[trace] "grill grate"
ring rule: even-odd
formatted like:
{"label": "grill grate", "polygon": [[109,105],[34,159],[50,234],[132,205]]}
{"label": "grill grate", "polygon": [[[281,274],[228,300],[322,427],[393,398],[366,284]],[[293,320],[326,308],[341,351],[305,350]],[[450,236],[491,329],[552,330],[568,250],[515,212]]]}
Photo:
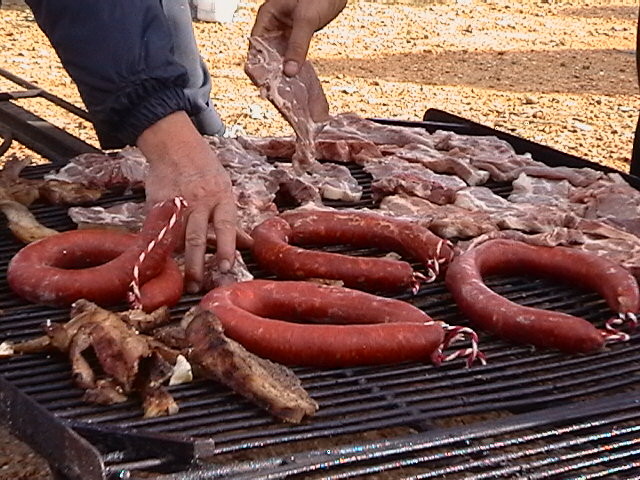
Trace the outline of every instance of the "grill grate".
{"label": "grill grate", "polygon": [[[137,400],[107,407],[88,405],[81,400],[82,392],[72,386],[69,363],[60,355],[29,355],[0,362],[0,377],[52,415],[52,421],[72,426],[97,448],[104,463],[104,475],[117,476],[138,472],[179,470],[176,474],[163,473],[160,478],[353,478],[513,478],[572,478],[580,472],[581,478],[597,478],[598,472],[619,470],[622,479],[640,471],[637,444],[634,440],[640,420],[629,406],[603,408],[610,396],[624,391],[632,399],[640,374],[639,332],[626,344],[613,345],[602,352],[581,357],[509,345],[481,333],[481,345],[490,364],[466,369],[462,358],[438,367],[415,363],[390,366],[318,370],[307,368],[294,369],[310,393],[321,405],[317,415],[302,425],[283,425],[223,387],[202,381],[170,388],[181,409],[175,416],[145,419]],[[605,302],[595,294],[546,280],[517,277],[497,277],[487,281],[496,291],[521,304],[558,310],[582,316],[602,327],[611,314]],[[39,335],[44,321],[67,322],[68,310],[29,305],[11,293],[4,278],[8,261],[19,248],[3,223],[0,228],[0,339],[19,340]],[[467,324],[458,312],[442,282],[422,286],[417,295],[399,295],[435,317],[453,324]],[[209,463],[188,465],[161,448],[168,441],[205,446],[207,454],[215,455]],[[597,422],[586,422],[590,410],[570,418],[563,429],[545,421],[551,411],[561,422],[566,403],[589,400],[603,411]],[[60,231],[75,228],[63,208],[39,205],[31,209],[41,222]],[[96,203],[106,206],[123,201],[142,200],[142,193],[114,192]],[[140,434],[155,450],[141,448],[144,442],[133,442],[129,449],[105,440],[110,434],[127,438]],[[355,165],[351,169],[365,188],[365,197],[357,206],[372,207],[370,177]],[[199,296],[187,296],[172,310],[176,319],[199,300]],[[380,254],[374,250],[337,247],[331,250],[362,255]],[[504,197],[510,192],[510,185],[490,184],[491,189]],[[265,277],[245,251],[245,258],[255,276]],[[450,428],[461,420],[475,423],[471,430]],[[40,176],[47,170],[42,166],[28,169],[27,176]],[[479,424],[478,418],[506,418]],[[78,478],[104,478],[83,472]],[[534,426],[523,423],[528,417],[537,419]],[[366,440],[392,439],[367,445]]]}
{"label": "grill grate", "polygon": [[[274,459],[263,468],[253,462],[240,465],[234,473],[219,467],[209,467],[200,471],[202,478],[228,478],[257,480],[286,478],[325,479],[458,479],[473,480],[502,478],[551,479],[585,479],[598,478],[621,479],[640,478],[632,475],[640,466],[640,414],[637,401],[626,397],[610,397],[607,401],[588,402],[582,405],[579,413],[563,407],[522,415],[516,421],[512,419],[482,422],[470,427],[455,427],[393,440],[371,442],[349,447],[314,451],[292,456],[276,465]],[[158,479],[171,480],[184,477],[173,475],[161,475]],[[584,420],[586,414],[594,420]]]}

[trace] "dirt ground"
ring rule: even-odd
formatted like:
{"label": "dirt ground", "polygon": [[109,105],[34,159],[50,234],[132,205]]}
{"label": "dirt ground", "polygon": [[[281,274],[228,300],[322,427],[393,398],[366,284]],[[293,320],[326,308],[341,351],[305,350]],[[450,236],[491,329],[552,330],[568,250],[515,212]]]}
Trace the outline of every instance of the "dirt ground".
{"label": "dirt ground", "polygon": [[[627,170],[640,102],[635,63],[637,4],[628,0],[466,0],[435,2],[424,0],[377,1],[351,0],[343,14],[315,36],[309,55],[318,71],[334,114],[350,110],[367,117],[419,120],[428,108],[438,108],[615,168]],[[289,134],[289,128],[270,105],[261,99],[242,71],[250,30],[259,0],[243,0],[232,24],[194,23],[201,52],[210,69],[214,82],[213,100],[227,124],[252,135]],[[0,66],[77,105],[81,105],[78,93],[28,9],[18,3],[4,1],[0,13]],[[49,478],[40,462],[0,429],[0,479]],[[90,124],[54,108],[42,100],[20,100],[21,104],[49,121],[97,146]],[[21,90],[15,85],[0,79],[0,91]],[[10,153],[27,155],[18,145]]]}
{"label": "dirt ground", "polygon": [[[628,0],[516,0],[463,0],[442,4],[421,0],[404,0],[400,3],[352,0],[341,16],[315,36],[310,54],[324,85],[333,113],[353,111],[368,117],[420,119],[427,108],[439,108],[600,163],[627,169],[640,100],[634,58],[637,6]],[[232,24],[196,22],[197,39],[214,80],[213,100],[226,122],[250,134],[285,134],[290,130],[274,109],[260,98],[242,70],[251,25],[259,0],[244,0]],[[5,3],[0,13],[0,66],[80,106],[78,93],[28,10]],[[78,118],[58,112],[42,100],[22,100],[24,104],[43,117],[90,142],[96,144],[91,126]],[[0,83],[0,88],[16,89]]]}

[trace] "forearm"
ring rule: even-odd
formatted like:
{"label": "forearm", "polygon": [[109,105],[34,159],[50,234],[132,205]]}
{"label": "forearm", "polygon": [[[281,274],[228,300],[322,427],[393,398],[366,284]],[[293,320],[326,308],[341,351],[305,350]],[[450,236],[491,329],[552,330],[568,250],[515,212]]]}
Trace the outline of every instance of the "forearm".
{"label": "forearm", "polygon": [[209,156],[211,152],[209,145],[196,129],[190,119],[184,111],[179,111],[166,116],[148,128],[138,137],[137,145],[149,161],[151,168],[158,168],[169,171],[170,168],[176,171],[189,168],[192,163],[191,157],[198,152],[203,156]]}
{"label": "forearm", "polygon": [[186,98],[183,89],[187,82],[186,71],[172,56],[172,43],[170,31],[158,0],[27,0],[39,25],[51,41],[65,68],[73,79],[90,114],[103,148],[119,148],[128,144],[134,144],[141,133],[167,115],[180,110],[189,110],[190,104]]}

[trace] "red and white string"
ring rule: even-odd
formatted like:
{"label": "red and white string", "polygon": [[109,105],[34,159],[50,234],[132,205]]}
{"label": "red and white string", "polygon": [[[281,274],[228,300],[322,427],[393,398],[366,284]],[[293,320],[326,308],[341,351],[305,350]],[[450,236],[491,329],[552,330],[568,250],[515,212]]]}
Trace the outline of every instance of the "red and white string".
{"label": "red and white string", "polygon": [[182,209],[187,207],[186,201],[181,197],[175,197],[173,200],[173,212],[166,225],[165,224],[156,237],[148,243],[146,247],[142,250],[135,263],[133,269],[133,278],[130,284],[131,291],[129,294],[129,301],[133,309],[140,309],[142,306],[140,286],[140,269],[143,262],[150,253],[165,237],[174,227],[177,223]]}
{"label": "red and white string", "polygon": [[[479,340],[475,331],[467,327],[449,325],[443,322],[432,322],[440,325],[445,331],[445,337],[441,345],[439,345],[432,355],[432,360],[434,364],[439,365],[443,362],[452,360],[461,357],[467,357],[466,366],[470,368],[477,359],[482,365],[486,365],[486,356],[479,348]],[[447,355],[442,351],[466,337],[469,337],[471,346],[467,348],[457,350]]]}
{"label": "red and white string", "polygon": [[630,335],[619,328],[627,324],[629,330],[634,330],[639,326],[639,321],[635,313],[627,312],[624,313],[619,313],[618,317],[614,317],[608,320],[605,325],[605,330],[601,332],[605,338],[605,342],[608,343],[624,342],[630,340]]}
{"label": "red and white string", "polygon": [[441,271],[441,265],[451,260],[450,258],[440,256],[443,246],[446,245],[451,248],[454,248],[450,241],[442,239],[437,243],[434,258],[428,259],[425,264],[426,270],[426,276],[416,273],[414,275],[413,293],[416,294],[419,288],[420,282],[429,283],[434,282],[438,277]]}

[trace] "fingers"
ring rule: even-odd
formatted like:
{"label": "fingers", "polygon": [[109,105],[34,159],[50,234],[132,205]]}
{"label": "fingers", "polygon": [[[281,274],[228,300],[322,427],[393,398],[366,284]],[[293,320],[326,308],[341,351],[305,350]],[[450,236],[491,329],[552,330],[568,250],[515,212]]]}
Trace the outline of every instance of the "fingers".
{"label": "fingers", "polygon": [[263,36],[272,32],[281,30],[281,25],[274,12],[271,4],[267,2],[262,4],[258,10],[254,24],[251,31],[251,36]]}
{"label": "fingers", "polygon": [[201,207],[192,209],[187,219],[185,234],[185,282],[186,290],[190,293],[195,293],[199,291],[203,277],[204,263],[204,257],[206,249],[206,233],[210,215],[210,211],[206,208]]}
{"label": "fingers", "polygon": [[236,246],[236,208],[234,202],[224,202],[219,204],[215,207],[213,222],[217,246],[217,261],[221,272],[226,273],[234,263]]}
{"label": "fingers", "polygon": [[284,58],[284,71],[285,75],[292,77],[298,74],[302,65],[306,58],[311,40],[317,24],[307,17],[301,17],[295,21],[292,27],[288,42],[287,49]]}

